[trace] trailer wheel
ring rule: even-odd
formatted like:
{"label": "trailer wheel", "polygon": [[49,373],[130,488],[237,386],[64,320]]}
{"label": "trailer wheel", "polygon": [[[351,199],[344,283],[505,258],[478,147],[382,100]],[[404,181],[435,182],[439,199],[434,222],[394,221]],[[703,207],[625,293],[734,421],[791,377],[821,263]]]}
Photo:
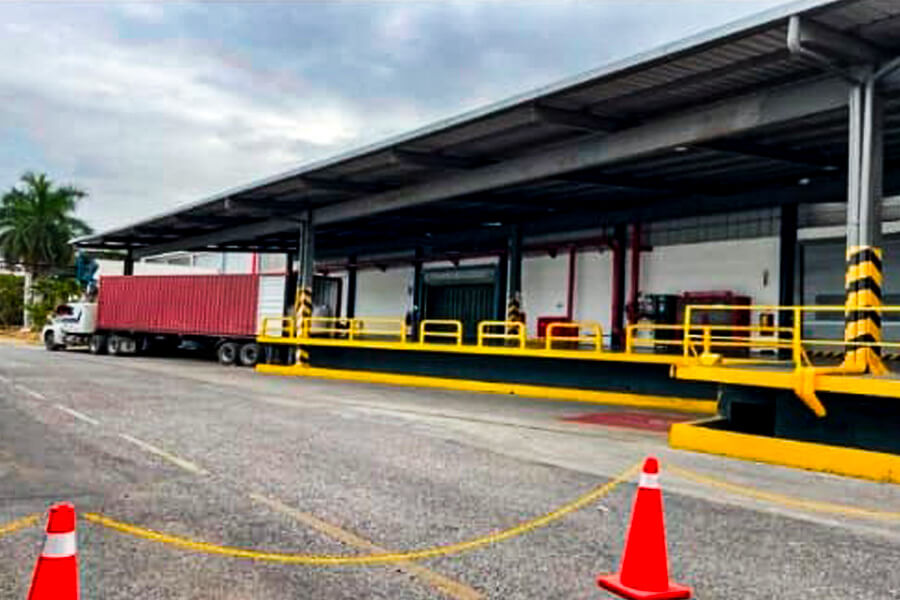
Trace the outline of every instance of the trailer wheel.
{"label": "trailer wheel", "polygon": [[122,349],[123,351],[122,345],[123,339],[116,335],[109,336],[107,343],[107,347],[109,354],[115,356],[119,356],[123,354]]}
{"label": "trailer wheel", "polygon": [[233,342],[223,342],[218,347],[216,352],[219,363],[223,365],[230,365],[234,364],[238,357],[238,345]]}
{"label": "trailer wheel", "polygon": [[255,366],[259,360],[260,356],[260,348],[258,344],[254,343],[248,343],[240,346],[239,357],[239,361],[242,366]]}
{"label": "trailer wheel", "polygon": [[91,337],[89,344],[89,350],[91,354],[100,355],[107,353],[107,339],[105,335],[100,334],[96,334]]}
{"label": "trailer wheel", "polygon": [[55,336],[53,332],[48,330],[44,335],[44,343],[46,350],[51,351],[55,351],[61,349],[61,346],[55,342]]}

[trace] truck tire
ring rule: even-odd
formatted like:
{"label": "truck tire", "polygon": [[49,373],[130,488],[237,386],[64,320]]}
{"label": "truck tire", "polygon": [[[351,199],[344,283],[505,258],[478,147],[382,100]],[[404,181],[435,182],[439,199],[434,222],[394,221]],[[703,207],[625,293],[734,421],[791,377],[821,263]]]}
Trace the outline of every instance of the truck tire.
{"label": "truck tire", "polygon": [[234,342],[223,342],[217,347],[216,354],[219,363],[223,365],[233,365],[238,357],[238,345]]}
{"label": "truck tire", "polygon": [[96,334],[90,337],[89,350],[91,354],[98,355],[102,355],[107,353],[107,336],[100,334]]}
{"label": "truck tire", "polygon": [[44,335],[44,343],[46,350],[51,351],[55,351],[60,350],[62,346],[61,346],[55,342],[55,336],[53,331],[47,331]]}
{"label": "truck tire", "polygon": [[246,343],[240,347],[239,356],[239,361],[242,366],[247,366],[251,367],[256,365],[260,357],[260,348],[258,344],[254,343]]}
{"label": "truck tire", "polygon": [[107,342],[107,346],[109,354],[115,356],[121,356],[123,353],[122,342],[123,342],[122,338],[116,335],[111,335]]}

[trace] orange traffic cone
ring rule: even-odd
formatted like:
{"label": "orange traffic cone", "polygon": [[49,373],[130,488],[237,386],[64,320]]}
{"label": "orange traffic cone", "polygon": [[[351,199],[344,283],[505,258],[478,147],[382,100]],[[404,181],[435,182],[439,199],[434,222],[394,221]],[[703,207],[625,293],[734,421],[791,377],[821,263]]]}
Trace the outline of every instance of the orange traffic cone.
{"label": "orange traffic cone", "polygon": [[46,530],[46,539],[44,547],[35,567],[27,600],[78,600],[79,594],[75,524],[75,511],[72,504],[64,503],[50,507]]}
{"label": "orange traffic cone", "polygon": [[662,494],[658,479],[659,463],[655,457],[648,457],[644,463],[632,511],[631,522],[627,533],[624,552],[619,573],[597,577],[598,586],[625,598],[635,600],[686,599],[691,597],[692,588],[671,582],[668,576],[668,567]]}

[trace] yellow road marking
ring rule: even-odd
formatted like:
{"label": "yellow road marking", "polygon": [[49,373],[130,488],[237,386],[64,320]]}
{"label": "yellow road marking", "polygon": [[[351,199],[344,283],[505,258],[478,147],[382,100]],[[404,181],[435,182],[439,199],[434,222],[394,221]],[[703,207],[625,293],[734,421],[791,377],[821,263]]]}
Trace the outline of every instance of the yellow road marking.
{"label": "yellow road marking", "polygon": [[747,486],[732,483],[712,477],[700,474],[668,463],[667,470],[680,477],[708,486],[755,499],[790,507],[816,512],[883,520],[900,520],[900,512],[890,512],[792,497]]}
{"label": "yellow road marking", "polygon": [[313,565],[369,565],[404,562],[431,558],[461,553],[504,541],[548,525],[604,497],[619,485],[633,477],[640,465],[635,464],[605,484],[594,489],[575,500],[541,516],[507,529],[462,542],[403,552],[388,552],[357,556],[323,555],[266,552],[209,543],[163,533],[121,522],[97,513],[84,513],[84,518],[89,521],[129,535],[178,547],[197,552],[281,563]]}
{"label": "yellow road marking", "polygon": [[0,537],[7,535],[22,529],[36,525],[41,515],[37,514],[33,514],[9,522],[2,525],[0,525]]}
{"label": "yellow road marking", "polygon": [[[389,551],[364,538],[344,529],[323,520],[307,512],[301,511],[287,505],[276,499],[257,494],[251,493],[250,498],[307,526],[331,538],[353,547],[376,554],[385,554]],[[484,596],[472,587],[412,562],[404,561],[397,564],[402,565],[402,570],[411,574],[426,582],[430,586],[457,600],[480,600]]]}
{"label": "yellow road marking", "polygon": [[121,433],[118,436],[127,441],[178,466],[183,469],[198,475],[205,475],[209,473],[206,470],[192,462],[178,457],[157,447],[127,434]]}

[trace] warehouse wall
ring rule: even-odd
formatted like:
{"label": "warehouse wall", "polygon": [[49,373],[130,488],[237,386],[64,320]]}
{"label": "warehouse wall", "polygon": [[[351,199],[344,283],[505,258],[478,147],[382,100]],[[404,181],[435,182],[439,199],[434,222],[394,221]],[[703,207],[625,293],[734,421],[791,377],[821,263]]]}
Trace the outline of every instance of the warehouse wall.
{"label": "warehouse wall", "polygon": [[[664,293],[679,294],[685,291],[726,290],[749,296],[756,304],[778,304],[778,239],[774,237],[660,246],[642,255],[641,276],[641,291],[645,293]],[[527,316],[529,335],[536,335],[537,318],[541,316],[564,316],[566,311],[568,252],[561,252],[554,258],[546,255],[526,257],[523,261],[523,307]],[[577,254],[574,311],[575,320],[599,322],[607,334],[610,329],[612,252],[591,250]],[[414,271],[410,266],[385,270],[362,270],[358,276],[357,314],[361,316],[403,316],[411,304],[409,295]],[[448,267],[451,263],[432,263],[425,267]],[[626,270],[626,301],[628,292],[628,275]],[[626,254],[626,265],[631,263]]]}
{"label": "warehouse wall", "polygon": [[409,292],[412,284],[413,274],[413,267],[398,267],[383,271],[376,269],[360,271],[357,276],[357,287],[356,314],[361,317],[404,317],[411,305]]}
{"label": "warehouse wall", "polygon": [[778,304],[779,250],[778,239],[773,237],[654,247],[653,251],[642,255],[641,276],[641,291],[645,293],[671,293],[676,294],[686,291],[727,290],[749,296],[754,304]]}

